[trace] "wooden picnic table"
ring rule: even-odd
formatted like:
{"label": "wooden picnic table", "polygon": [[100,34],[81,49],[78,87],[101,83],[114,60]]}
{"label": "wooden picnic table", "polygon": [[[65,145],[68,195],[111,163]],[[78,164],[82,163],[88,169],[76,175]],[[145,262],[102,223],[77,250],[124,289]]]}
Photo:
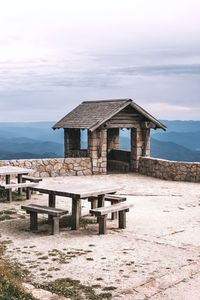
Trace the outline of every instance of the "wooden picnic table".
{"label": "wooden picnic table", "polygon": [[[23,168],[19,167],[11,166],[3,166],[1,167],[0,168],[0,176],[5,176],[5,182],[6,184],[10,184],[11,180],[11,176],[13,175],[17,175],[17,179],[18,183],[22,183],[22,176],[27,174],[33,171],[32,169]],[[11,201],[12,197],[11,193],[13,192],[10,190],[8,190],[7,193],[7,200],[10,201]],[[18,191],[19,194],[21,194],[23,189],[19,188]]]}
{"label": "wooden picnic table", "polygon": [[41,183],[40,183],[36,186],[31,188],[31,190],[38,191],[41,193],[48,194],[49,196],[49,207],[55,207],[55,204],[56,196],[60,196],[70,198],[72,199],[72,229],[76,231],[79,227],[79,221],[81,214],[81,200],[83,199],[87,199],[91,197],[97,197],[98,199],[98,207],[100,207],[104,206],[104,198],[105,194],[109,194],[116,193],[120,188],[119,186],[101,187],[96,187],[86,184],[87,185],[81,184],[77,184],[73,186],[69,186],[62,184],[52,185],[48,185],[43,182]]}

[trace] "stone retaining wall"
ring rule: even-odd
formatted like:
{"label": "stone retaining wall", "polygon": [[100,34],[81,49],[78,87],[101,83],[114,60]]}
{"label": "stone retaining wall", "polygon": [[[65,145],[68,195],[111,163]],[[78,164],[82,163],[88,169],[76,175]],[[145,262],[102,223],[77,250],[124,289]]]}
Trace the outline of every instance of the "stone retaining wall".
{"label": "stone retaining wall", "polygon": [[[31,175],[38,177],[46,177],[69,176],[75,176],[92,175],[92,166],[90,158],[60,158],[56,159],[40,159],[18,160],[0,160],[0,166],[8,165],[29,168],[35,170]],[[140,157],[139,162],[139,167],[138,172],[141,174],[158,178],[167,180],[184,181],[196,182],[200,182],[200,163],[181,162],[158,159],[156,158]]]}
{"label": "stone retaining wall", "polygon": [[181,162],[165,160],[154,158],[140,157],[139,162],[139,167],[138,172],[144,175],[150,176],[162,179],[168,180],[181,181],[200,182],[200,163],[186,162]]}
{"label": "stone retaining wall", "polygon": [[38,177],[50,177],[63,176],[67,176],[71,175],[72,176],[91,175],[92,173],[91,159],[89,158],[60,158],[56,159],[40,159],[18,160],[0,160],[0,166],[4,166],[6,165],[22,167],[29,168],[35,170],[32,174],[33,176]]}

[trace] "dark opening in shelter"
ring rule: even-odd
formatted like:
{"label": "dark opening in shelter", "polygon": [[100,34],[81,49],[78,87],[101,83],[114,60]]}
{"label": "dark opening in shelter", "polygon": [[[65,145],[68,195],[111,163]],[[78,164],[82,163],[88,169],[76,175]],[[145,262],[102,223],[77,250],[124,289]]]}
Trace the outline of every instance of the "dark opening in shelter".
{"label": "dark opening in shelter", "polygon": [[[107,173],[107,171],[121,171],[119,172],[137,171],[139,158],[141,156],[150,156],[150,128],[156,129],[159,128],[165,130],[166,126],[160,122],[138,105],[132,99],[118,99],[114,100],[84,101],[54,125],[53,129],[64,128],[64,157],[90,157],[91,159],[93,174],[98,174]],[[120,129],[124,128],[128,129],[130,133],[130,151],[120,149]],[[84,149],[86,145],[88,149]],[[83,138],[85,135],[85,141]]]}

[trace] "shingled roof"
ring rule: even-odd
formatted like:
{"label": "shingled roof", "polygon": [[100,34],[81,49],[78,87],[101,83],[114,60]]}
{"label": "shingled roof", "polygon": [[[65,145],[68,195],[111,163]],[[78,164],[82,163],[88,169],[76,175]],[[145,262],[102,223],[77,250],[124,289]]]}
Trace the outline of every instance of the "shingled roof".
{"label": "shingled roof", "polygon": [[114,100],[109,100],[87,101],[83,102],[73,110],[69,113],[53,126],[53,129],[66,128],[77,128],[88,129],[91,131],[93,131],[126,107],[130,105],[132,107],[142,115],[148,120],[152,122],[156,125],[156,128],[162,128],[164,131],[167,127],[152,116],[146,111],[138,105],[131,99],[116,99]]}

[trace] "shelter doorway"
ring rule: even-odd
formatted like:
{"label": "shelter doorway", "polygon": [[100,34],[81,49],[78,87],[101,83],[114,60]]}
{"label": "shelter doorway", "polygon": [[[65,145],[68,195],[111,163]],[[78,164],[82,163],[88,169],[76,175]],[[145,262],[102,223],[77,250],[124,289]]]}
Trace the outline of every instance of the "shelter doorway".
{"label": "shelter doorway", "polygon": [[107,136],[107,171],[110,172],[120,172],[118,173],[127,172],[125,173],[130,172],[131,168],[130,169],[131,163],[131,130],[128,128],[110,128],[112,129],[108,129]]}

